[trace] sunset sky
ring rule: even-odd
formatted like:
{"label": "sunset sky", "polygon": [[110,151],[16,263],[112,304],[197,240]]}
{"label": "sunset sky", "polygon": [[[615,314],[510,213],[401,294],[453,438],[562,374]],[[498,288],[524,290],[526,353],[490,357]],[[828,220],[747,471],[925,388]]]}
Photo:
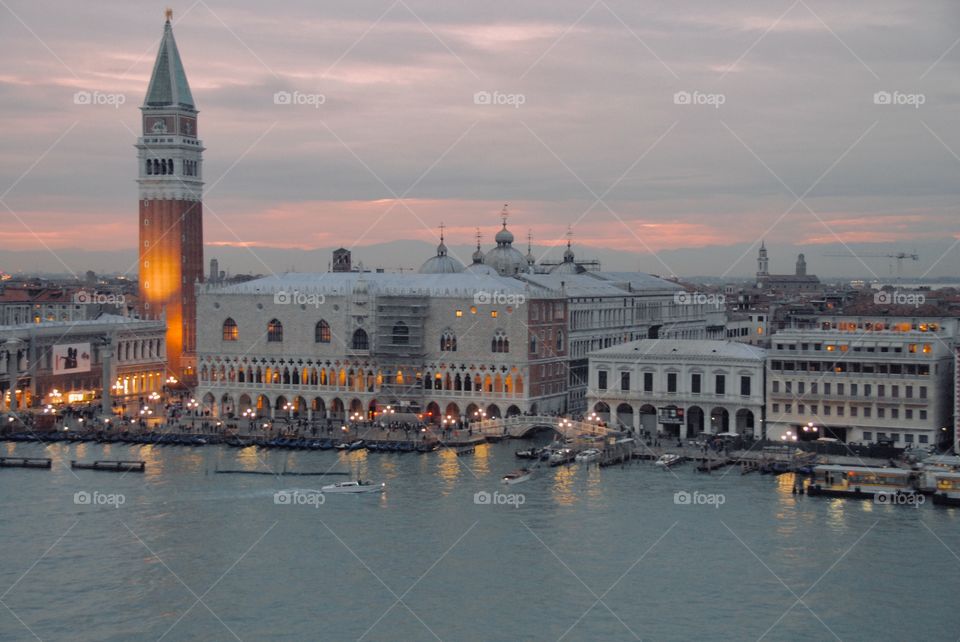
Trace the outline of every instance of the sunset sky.
{"label": "sunset sky", "polygon": [[[174,8],[174,32],[200,114],[199,131],[205,146],[205,243],[277,248],[360,247],[403,238],[436,243],[439,222],[446,223],[448,244],[469,245],[480,225],[490,246],[502,204],[510,203],[510,227],[524,242],[529,228],[538,246],[561,245],[569,225],[576,244],[601,257],[605,249],[642,253],[701,247],[705,258],[718,247],[759,242],[794,246],[876,242],[912,245],[960,238],[957,196],[960,191],[960,9],[955,2],[672,2],[578,1],[437,3],[408,0],[339,3],[186,0]],[[137,244],[136,140],[140,110],[163,26],[163,2],[4,0],[0,4],[0,111],[4,128],[0,153],[0,247],[7,250],[129,250]],[[75,105],[76,91],[97,92],[120,104]],[[275,92],[288,92],[302,104],[275,104]],[[875,93],[888,92],[894,104],[876,104]],[[486,92],[496,104],[478,104],[477,92]],[[958,265],[956,248],[942,265]]]}

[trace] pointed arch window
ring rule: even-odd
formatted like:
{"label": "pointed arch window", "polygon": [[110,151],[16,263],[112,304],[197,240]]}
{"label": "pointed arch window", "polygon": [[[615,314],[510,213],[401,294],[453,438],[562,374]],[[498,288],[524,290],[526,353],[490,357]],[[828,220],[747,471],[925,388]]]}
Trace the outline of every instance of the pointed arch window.
{"label": "pointed arch window", "polygon": [[325,320],[321,319],[315,326],[315,343],[331,343],[331,330],[329,325]]}
{"label": "pointed arch window", "polygon": [[445,329],[441,336],[440,343],[440,350],[446,352],[453,352],[457,351],[457,338],[455,333],[449,329]]}
{"label": "pointed arch window", "polygon": [[236,323],[233,319],[228,317],[223,323],[222,328],[222,341],[229,341],[233,342],[238,340],[238,327]]}
{"label": "pointed arch window", "polygon": [[362,328],[358,328],[353,334],[352,341],[352,350],[369,350],[369,341],[367,333]]}
{"label": "pointed arch window", "polygon": [[274,318],[268,323],[267,332],[267,342],[283,342],[283,325],[279,320]]}
{"label": "pointed arch window", "polygon": [[491,342],[491,351],[495,353],[509,353],[509,340],[503,330],[497,330]]}

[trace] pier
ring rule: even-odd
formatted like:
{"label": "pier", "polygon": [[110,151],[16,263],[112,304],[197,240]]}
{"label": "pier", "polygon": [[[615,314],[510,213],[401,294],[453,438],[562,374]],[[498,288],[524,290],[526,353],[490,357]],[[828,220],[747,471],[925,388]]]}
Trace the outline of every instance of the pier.
{"label": "pier", "polygon": [[146,461],[124,460],[99,460],[92,462],[79,462],[75,460],[71,460],[71,469],[92,470],[114,472],[145,472]]}
{"label": "pier", "polygon": [[9,457],[0,457],[0,468],[21,468],[44,469],[52,469],[52,460],[48,458]]}

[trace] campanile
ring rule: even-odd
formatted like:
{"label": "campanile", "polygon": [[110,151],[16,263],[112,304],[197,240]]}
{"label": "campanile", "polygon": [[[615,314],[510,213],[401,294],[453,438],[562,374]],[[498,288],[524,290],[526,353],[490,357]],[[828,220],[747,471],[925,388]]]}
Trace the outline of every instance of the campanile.
{"label": "campanile", "polygon": [[197,137],[197,111],[174,38],[171,24],[172,12],[168,9],[162,38],[145,99],[142,107],[142,134],[137,143],[139,171],[139,282],[141,314],[143,318],[165,318],[168,366],[172,374],[182,381],[195,379],[196,316],[195,283],[203,280],[202,181],[202,143]]}

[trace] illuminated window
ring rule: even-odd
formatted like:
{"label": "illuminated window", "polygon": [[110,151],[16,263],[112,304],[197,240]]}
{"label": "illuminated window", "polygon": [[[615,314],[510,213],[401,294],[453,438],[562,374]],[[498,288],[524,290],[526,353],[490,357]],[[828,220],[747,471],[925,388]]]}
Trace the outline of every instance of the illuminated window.
{"label": "illuminated window", "polygon": [[459,318],[463,316],[463,311],[459,309],[457,309],[455,313],[455,316]]}
{"label": "illuminated window", "polygon": [[267,334],[267,342],[283,342],[283,327],[281,322],[277,319],[273,319],[268,323]]}
{"label": "illuminated window", "polygon": [[498,311],[494,310],[492,310],[490,314],[491,317],[493,318],[497,318],[498,316]]}
{"label": "illuminated window", "polygon": [[930,353],[932,350],[932,346],[929,344],[924,344],[923,347],[923,353],[926,354]]}
{"label": "illuminated window", "polygon": [[331,330],[329,324],[324,320],[320,320],[315,327],[315,343],[331,343]]}
{"label": "illuminated window", "polygon": [[231,318],[227,318],[223,323],[222,330],[222,341],[238,341],[238,327],[235,321]]}
{"label": "illuminated window", "polygon": [[470,309],[471,314],[476,314],[477,312],[477,307],[475,306],[471,306]]}

